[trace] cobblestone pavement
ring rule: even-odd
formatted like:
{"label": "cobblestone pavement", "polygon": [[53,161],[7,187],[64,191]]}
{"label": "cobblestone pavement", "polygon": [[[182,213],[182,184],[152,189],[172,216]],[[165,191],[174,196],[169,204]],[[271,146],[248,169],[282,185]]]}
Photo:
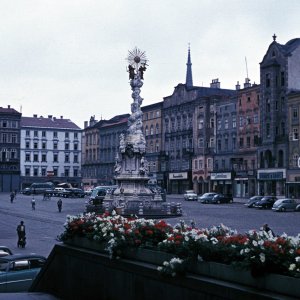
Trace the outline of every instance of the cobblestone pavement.
{"label": "cobblestone pavement", "polygon": [[[48,256],[57,241],[56,239],[59,234],[63,232],[65,220],[67,215],[76,215],[84,211],[87,198],[71,198],[63,199],[62,213],[58,213],[57,204],[58,198],[52,197],[52,199],[44,201],[41,196],[35,196],[36,202],[36,210],[31,210],[31,202],[32,196],[18,194],[13,203],[10,203],[9,193],[0,193],[0,245],[4,245],[10,247],[14,253],[35,253]],[[264,210],[250,209],[244,206],[246,199],[234,199],[234,204],[225,204],[217,205],[207,204],[191,201],[184,201],[182,195],[167,195],[167,201],[176,203],[180,202],[183,209],[183,215],[180,217],[166,219],[172,226],[182,220],[189,224],[192,219],[198,228],[209,227],[222,223],[242,233],[252,229],[259,229],[264,223],[268,223],[277,235],[285,232],[290,235],[297,235],[300,231],[300,212],[295,212],[277,213],[270,210]],[[17,238],[16,227],[22,219],[26,224],[27,244],[25,249],[16,248]]]}

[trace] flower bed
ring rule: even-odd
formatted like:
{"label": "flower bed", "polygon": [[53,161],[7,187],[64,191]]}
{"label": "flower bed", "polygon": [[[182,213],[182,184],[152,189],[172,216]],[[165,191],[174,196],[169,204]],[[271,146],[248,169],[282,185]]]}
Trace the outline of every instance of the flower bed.
{"label": "flower bed", "polygon": [[223,225],[213,227],[209,229],[203,229],[193,228],[182,222],[174,227],[163,221],[132,218],[125,218],[117,214],[107,215],[86,214],[77,216],[68,216],[64,231],[59,237],[61,241],[68,242],[77,237],[83,237],[105,246],[111,258],[121,257],[129,249],[149,249],[162,251],[171,254],[171,259],[163,262],[158,269],[162,274],[171,276],[182,275],[195,262],[218,262],[222,264],[230,265],[238,269],[249,270],[254,278],[269,273],[275,273],[293,277],[300,277],[300,235],[293,237],[284,234],[279,237],[274,237],[263,231],[250,231],[245,234],[240,234]]}

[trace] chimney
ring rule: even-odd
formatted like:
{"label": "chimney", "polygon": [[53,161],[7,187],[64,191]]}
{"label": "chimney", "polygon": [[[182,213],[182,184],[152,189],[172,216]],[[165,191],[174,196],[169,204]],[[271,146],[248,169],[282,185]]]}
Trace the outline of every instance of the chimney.
{"label": "chimney", "polygon": [[33,114],[33,117],[36,118],[37,118],[37,114]]}
{"label": "chimney", "polygon": [[10,109],[10,105],[8,105],[8,109]]}
{"label": "chimney", "polygon": [[48,115],[48,118],[51,119],[52,119],[52,115]]}
{"label": "chimney", "polygon": [[63,116],[60,116],[60,119],[63,119]]}
{"label": "chimney", "polygon": [[245,78],[244,88],[248,88],[251,87],[250,79],[249,78]]}
{"label": "chimney", "polygon": [[235,87],[236,87],[236,90],[240,90],[240,85],[238,80],[237,83]]}
{"label": "chimney", "polygon": [[87,128],[88,126],[88,121],[84,121],[84,128]]}
{"label": "chimney", "polygon": [[220,89],[220,83],[218,77],[217,79],[213,79],[211,85],[210,83],[210,88],[213,88]]}

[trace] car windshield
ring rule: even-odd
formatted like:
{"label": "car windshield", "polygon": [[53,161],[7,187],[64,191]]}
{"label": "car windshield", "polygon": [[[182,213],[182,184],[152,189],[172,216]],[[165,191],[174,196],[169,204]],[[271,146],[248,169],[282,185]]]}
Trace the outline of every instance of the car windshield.
{"label": "car windshield", "polygon": [[188,193],[186,194],[193,193],[195,192],[191,190],[189,190],[185,192]]}

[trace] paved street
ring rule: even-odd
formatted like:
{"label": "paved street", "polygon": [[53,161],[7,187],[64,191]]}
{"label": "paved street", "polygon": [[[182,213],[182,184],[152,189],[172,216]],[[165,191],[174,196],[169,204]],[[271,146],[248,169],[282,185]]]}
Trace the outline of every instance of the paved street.
{"label": "paved street", "polygon": [[[14,203],[10,203],[9,193],[0,193],[0,245],[5,245],[9,247],[16,253],[29,253],[33,252],[43,255],[48,256],[56,242],[56,236],[63,232],[63,225],[66,219],[66,215],[75,215],[84,211],[86,198],[67,199],[63,199],[63,206],[61,214],[58,211],[56,202],[59,198],[54,198],[46,201],[42,200],[42,196],[36,196],[36,210],[32,212],[31,205],[31,201],[32,197],[18,194]],[[209,227],[222,223],[242,233],[251,229],[259,229],[263,223],[268,223],[277,235],[285,232],[290,235],[297,235],[300,231],[300,212],[295,212],[277,213],[270,210],[263,210],[249,209],[243,205],[246,201],[242,199],[235,199],[234,204],[211,205],[213,204],[202,204],[198,202],[189,202],[183,201],[183,195],[168,195],[166,199],[170,202],[181,202],[184,212],[182,217],[178,218],[171,218],[166,220],[173,225],[182,220],[189,224],[192,219],[196,222],[196,227]],[[27,244],[25,249],[18,249],[16,245],[17,239],[16,227],[21,220],[25,221],[27,237]]]}

